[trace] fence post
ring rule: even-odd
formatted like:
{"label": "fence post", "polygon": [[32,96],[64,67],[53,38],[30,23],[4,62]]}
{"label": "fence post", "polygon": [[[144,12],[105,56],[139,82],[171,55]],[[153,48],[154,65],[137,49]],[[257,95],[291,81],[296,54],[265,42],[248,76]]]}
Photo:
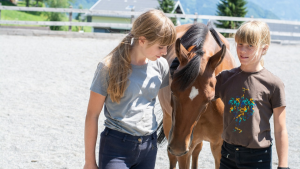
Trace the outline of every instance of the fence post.
{"label": "fence post", "polygon": [[[134,19],[134,15],[131,15],[131,24],[132,24]],[[134,12],[134,9],[131,9],[131,12]]]}
{"label": "fence post", "polygon": [[[72,22],[72,12],[70,12],[69,15],[69,22]],[[72,26],[70,24],[69,29],[69,31],[72,31]],[[71,9],[72,9],[72,6],[68,7]]]}
{"label": "fence post", "polygon": [[[0,10],[0,21],[1,19],[1,9]],[[2,5],[2,3],[0,1],[0,8]]]}
{"label": "fence post", "polygon": [[181,24],[179,16],[176,15],[175,18],[176,16],[176,26],[180,26]]}
{"label": "fence post", "polygon": [[195,14],[194,24],[197,23],[198,17],[198,13],[196,11]]}

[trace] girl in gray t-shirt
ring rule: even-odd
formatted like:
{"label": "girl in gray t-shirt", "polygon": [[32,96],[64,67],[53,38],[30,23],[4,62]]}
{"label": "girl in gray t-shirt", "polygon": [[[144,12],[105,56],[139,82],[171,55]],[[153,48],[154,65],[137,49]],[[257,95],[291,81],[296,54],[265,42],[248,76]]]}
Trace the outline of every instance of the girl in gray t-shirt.
{"label": "girl in gray t-shirt", "polygon": [[84,169],[96,169],[95,148],[97,138],[99,114],[104,106],[105,124],[106,128],[101,134],[99,150],[99,160],[98,167],[101,169],[120,169],[125,168],[150,169],[154,169],[157,150],[156,141],[157,137],[156,134],[157,124],[154,112],[154,107],[159,89],[168,85],[169,73],[168,62],[161,56],[167,54],[167,46],[175,42],[176,38],[176,33],[175,28],[171,20],[165,16],[163,12],[158,10],[149,10],[138,17],[133,24],[131,31],[113,51],[106,57],[104,61],[99,63],[90,89],[90,98],[86,115],[85,130],[85,162]]}
{"label": "girl in gray t-shirt", "polygon": [[276,146],[278,157],[278,169],[288,169],[288,138],[285,119],[285,108],[286,104],[285,99],[284,84],[279,78],[263,67],[262,57],[267,51],[270,44],[270,32],[266,23],[258,21],[250,21],[243,24],[238,30],[235,36],[235,40],[237,44],[237,53],[241,66],[230,70],[221,72],[217,77],[216,92],[216,98],[221,98],[224,103],[224,109],[223,130],[222,137],[224,141],[222,147],[220,169],[254,168],[263,169],[272,169],[272,142],[270,125],[269,121],[272,115],[274,116],[274,123]]}

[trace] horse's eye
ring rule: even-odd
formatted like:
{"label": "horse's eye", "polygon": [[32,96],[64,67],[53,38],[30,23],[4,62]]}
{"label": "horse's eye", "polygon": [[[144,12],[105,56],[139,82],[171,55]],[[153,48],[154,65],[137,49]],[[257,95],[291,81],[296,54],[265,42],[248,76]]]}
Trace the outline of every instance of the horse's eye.
{"label": "horse's eye", "polygon": [[211,86],[209,87],[212,87],[213,89],[214,85],[211,81],[209,85]]}

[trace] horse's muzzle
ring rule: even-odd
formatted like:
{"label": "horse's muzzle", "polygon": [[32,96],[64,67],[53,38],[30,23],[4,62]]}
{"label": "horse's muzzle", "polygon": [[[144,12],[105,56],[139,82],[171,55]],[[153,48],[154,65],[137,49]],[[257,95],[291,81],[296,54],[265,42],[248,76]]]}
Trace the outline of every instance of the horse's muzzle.
{"label": "horse's muzzle", "polygon": [[183,152],[174,152],[169,145],[167,149],[172,155],[178,156],[182,156],[188,153],[189,149]]}

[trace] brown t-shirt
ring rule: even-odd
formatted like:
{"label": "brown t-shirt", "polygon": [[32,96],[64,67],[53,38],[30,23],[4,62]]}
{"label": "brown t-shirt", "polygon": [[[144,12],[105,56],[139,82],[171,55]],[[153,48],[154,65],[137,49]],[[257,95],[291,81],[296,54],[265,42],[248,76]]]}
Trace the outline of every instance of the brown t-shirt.
{"label": "brown t-shirt", "polygon": [[224,103],[224,116],[223,121],[224,123],[222,137],[227,143],[243,146],[249,148],[262,148],[270,146],[272,140],[270,130],[270,125],[269,121],[273,113],[273,108],[286,106],[285,98],[284,85],[280,79],[267,70],[265,68],[257,72],[244,72],[239,67],[230,70],[224,71],[217,75],[216,94],[216,98],[221,98]]}

